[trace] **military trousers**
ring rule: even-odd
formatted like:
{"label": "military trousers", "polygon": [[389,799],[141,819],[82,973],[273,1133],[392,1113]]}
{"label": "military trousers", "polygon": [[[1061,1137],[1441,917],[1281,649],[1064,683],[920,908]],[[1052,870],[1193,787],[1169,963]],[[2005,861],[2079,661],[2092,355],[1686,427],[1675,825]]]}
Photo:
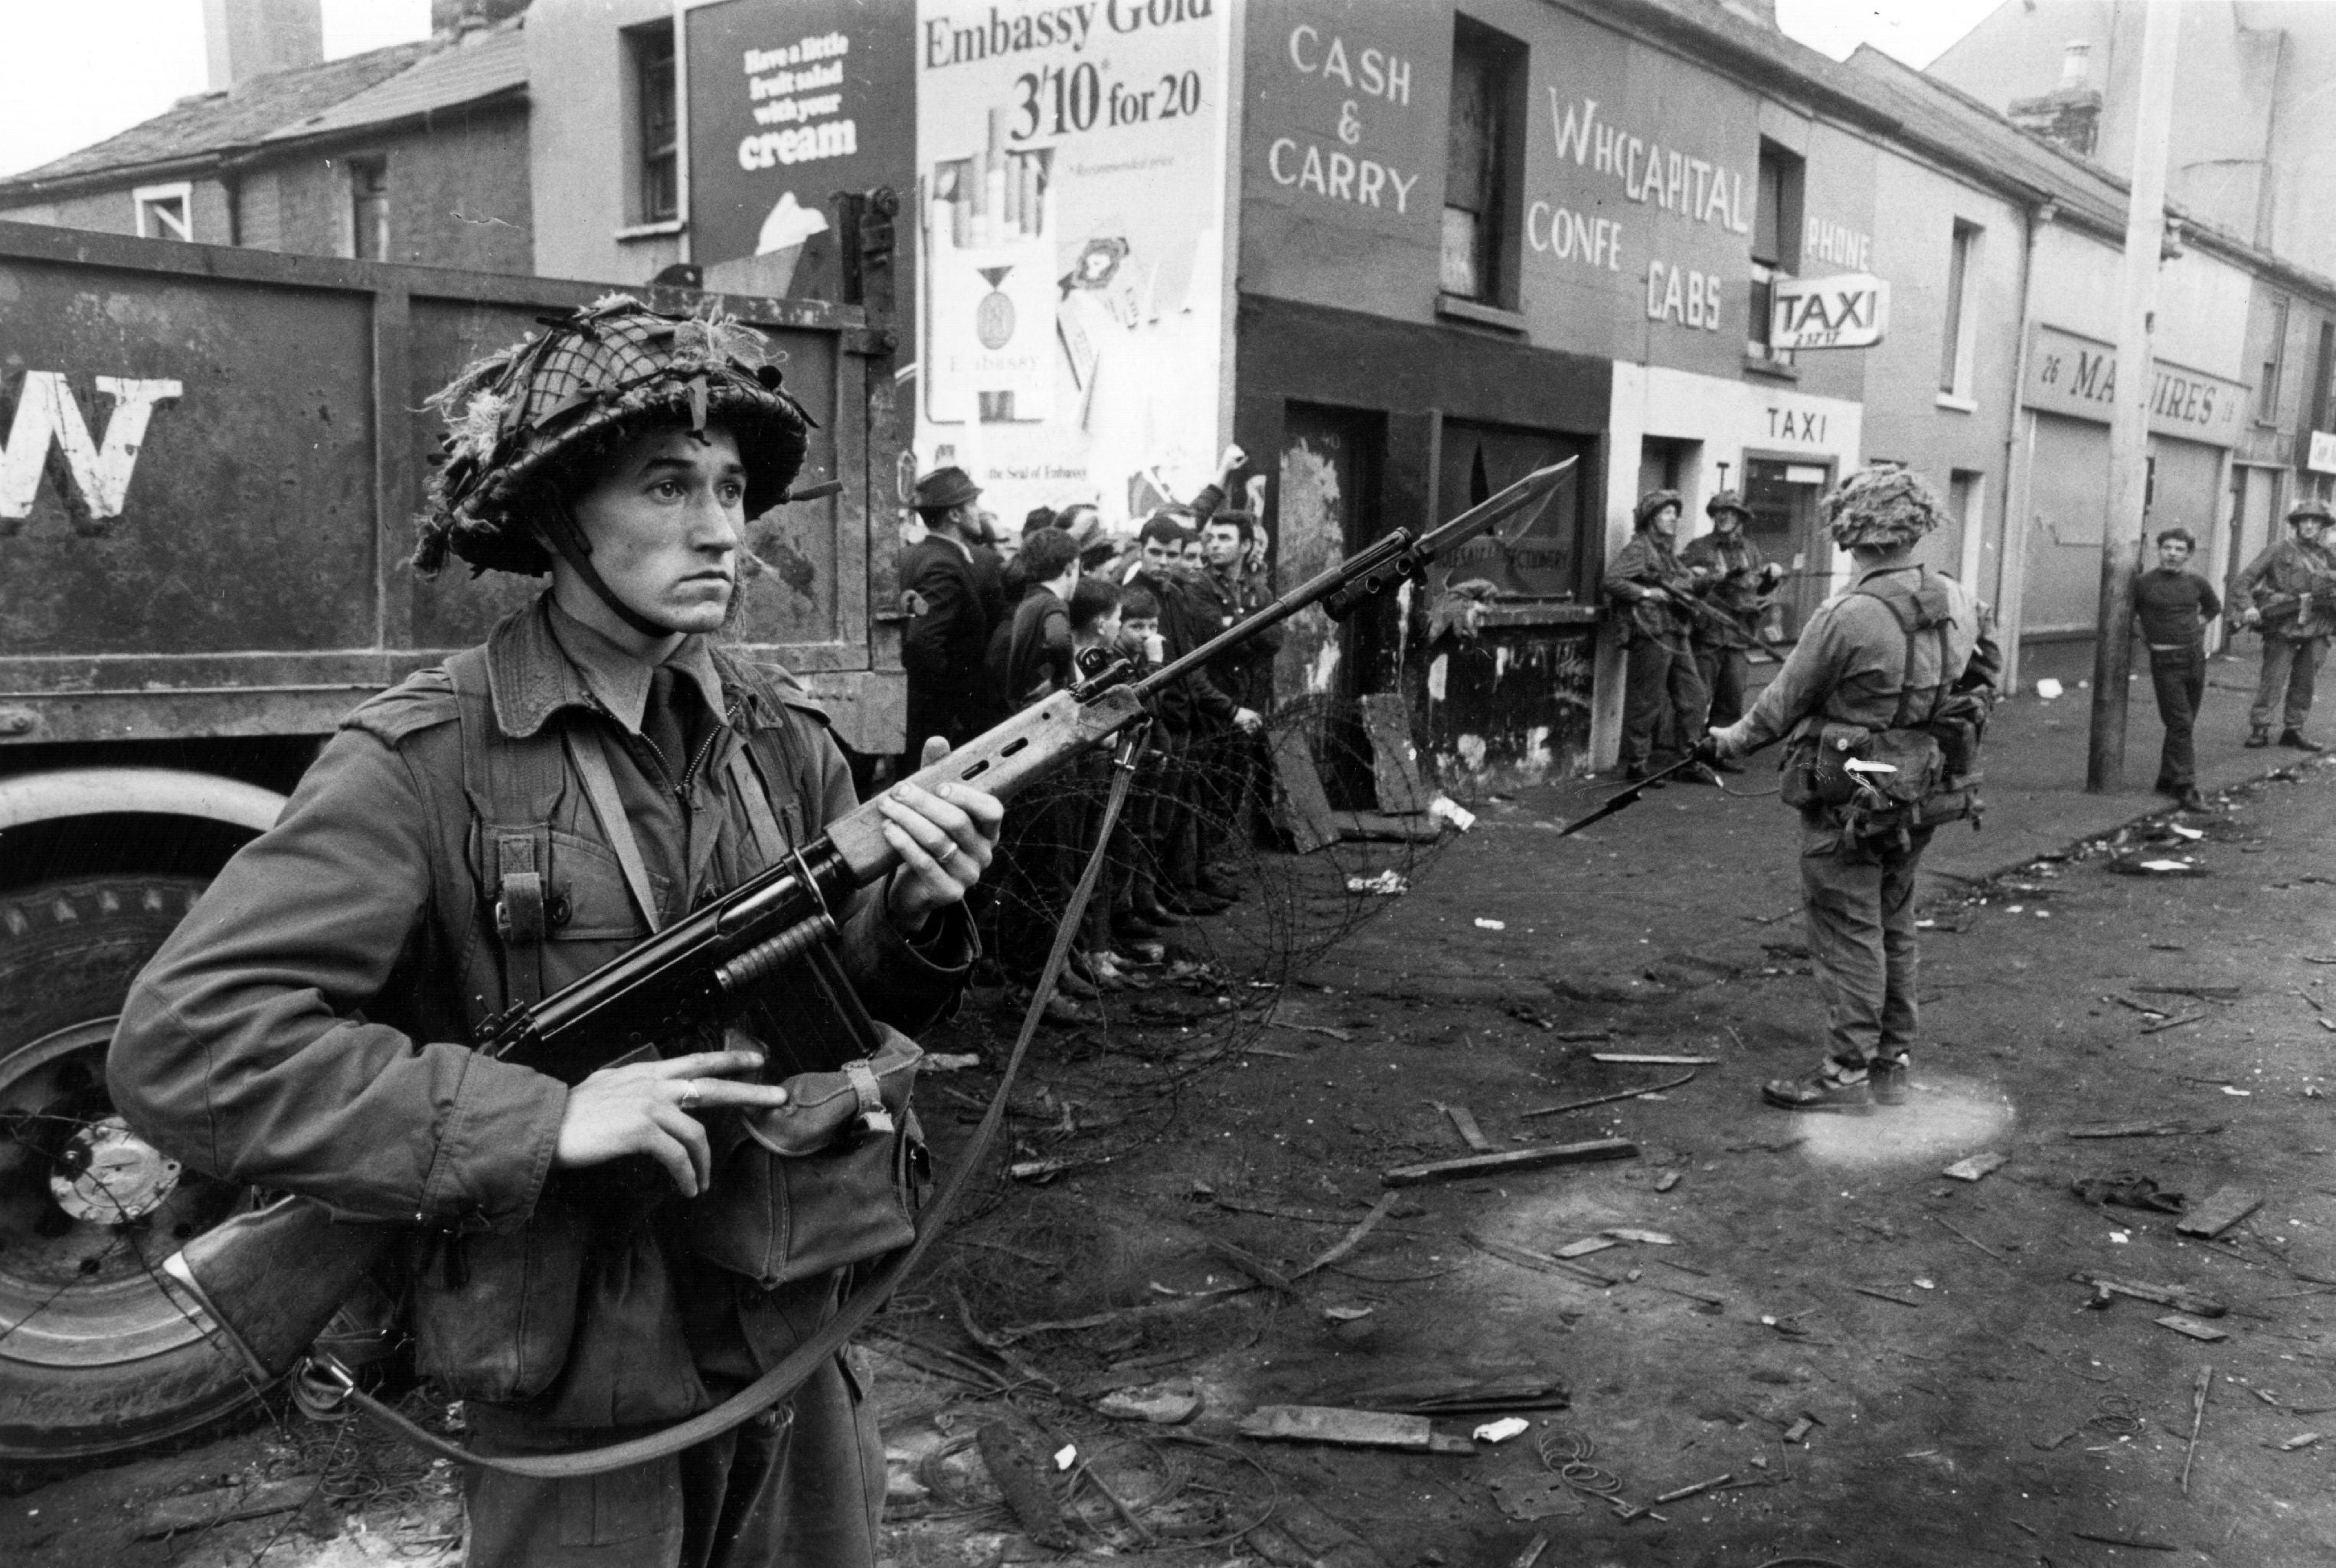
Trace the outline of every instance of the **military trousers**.
{"label": "military trousers", "polygon": [[2266,634],[2263,638],[2262,665],[2256,697],[2249,716],[2254,728],[2270,728],[2274,709],[2278,710],[2282,729],[2300,729],[2308,717],[2314,699],[2317,671],[2327,656],[2331,639],[2324,636],[2298,638]]}
{"label": "military trousers", "polygon": [[1625,713],[1620,760],[1625,769],[1646,766],[1652,753],[1662,748],[1683,757],[1700,737],[1697,728],[1708,708],[1708,699],[1693,652],[1683,637],[1649,638],[1635,643],[1627,654]]}
{"label": "military trousers", "polygon": [[1741,648],[1716,645],[1698,645],[1694,650],[1698,674],[1706,688],[1708,703],[1705,722],[1709,726],[1723,726],[1734,724],[1746,714],[1749,661],[1747,651]]}
{"label": "military trousers", "polygon": [[1805,813],[1801,862],[1808,953],[1826,1008],[1829,1055],[1844,1066],[1864,1066],[1878,1057],[1903,1054],[1918,1033],[1918,971],[1914,895],[1921,857],[1932,836],[1930,829],[1914,832],[1903,842],[1848,839],[1822,810]]}

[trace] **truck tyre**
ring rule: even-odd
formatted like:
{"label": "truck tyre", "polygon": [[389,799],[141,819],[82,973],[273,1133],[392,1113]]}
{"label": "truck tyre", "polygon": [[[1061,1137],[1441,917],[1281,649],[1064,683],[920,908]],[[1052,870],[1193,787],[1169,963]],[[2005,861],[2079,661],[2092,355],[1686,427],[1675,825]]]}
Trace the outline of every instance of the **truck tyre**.
{"label": "truck tyre", "polygon": [[104,1055],[129,983],[189,910],[204,883],[194,878],[113,876],[45,883],[0,898],[0,1465],[13,1468],[120,1452],[199,1428],[263,1393],[229,1349],[209,1337],[158,1281],[160,1265],[190,1236],[215,1224],[248,1199],[241,1189],[183,1170],[134,1136],[114,1114],[104,1077]]}

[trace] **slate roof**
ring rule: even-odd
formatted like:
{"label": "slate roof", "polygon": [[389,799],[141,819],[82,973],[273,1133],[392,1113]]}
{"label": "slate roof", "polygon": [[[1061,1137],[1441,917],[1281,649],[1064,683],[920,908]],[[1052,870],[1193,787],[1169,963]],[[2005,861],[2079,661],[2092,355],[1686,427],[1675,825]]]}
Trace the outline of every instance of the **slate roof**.
{"label": "slate roof", "polygon": [[276,142],[393,122],[456,107],[526,87],[528,75],[522,33],[515,26],[506,26],[474,44],[453,45],[425,55],[401,73],[311,115],[268,132],[266,141]]}
{"label": "slate roof", "polygon": [[414,42],[256,77],[233,93],[207,93],[185,99],[162,114],[97,143],[0,181],[0,191],[20,191],[26,186],[42,186],[195,160],[253,145],[280,127],[328,109],[403,73],[433,47],[427,42]]}
{"label": "slate roof", "polygon": [[519,18],[477,42],[417,41],[254,78],[232,92],[207,93],[183,100],[158,117],[42,166],[0,180],[0,199],[27,200],[59,187],[125,183],[148,171],[195,166],[272,145],[395,122],[524,89],[528,77]]}

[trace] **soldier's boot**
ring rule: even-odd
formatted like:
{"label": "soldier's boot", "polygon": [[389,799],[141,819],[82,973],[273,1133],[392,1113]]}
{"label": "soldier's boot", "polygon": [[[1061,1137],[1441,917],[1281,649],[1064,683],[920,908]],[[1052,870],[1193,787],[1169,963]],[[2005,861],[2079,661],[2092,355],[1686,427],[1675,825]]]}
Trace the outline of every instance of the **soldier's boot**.
{"label": "soldier's boot", "polygon": [[2298,728],[2289,727],[2282,731],[2278,738],[2278,744],[2283,747],[2309,753],[2317,753],[2325,749],[2321,744],[2307,739]]}
{"label": "soldier's boot", "polygon": [[1874,1104],[1883,1106],[1903,1105],[1907,1098],[1911,1063],[1909,1055],[1902,1051],[1896,1054],[1879,1057],[1868,1065],[1867,1072],[1870,1092]]}
{"label": "soldier's boot", "polygon": [[1770,1080],[1763,1086],[1762,1096],[1768,1105],[1796,1111],[1864,1111],[1872,1105],[1870,1075],[1864,1066],[1850,1067],[1829,1058],[1818,1071],[1802,1078]]}

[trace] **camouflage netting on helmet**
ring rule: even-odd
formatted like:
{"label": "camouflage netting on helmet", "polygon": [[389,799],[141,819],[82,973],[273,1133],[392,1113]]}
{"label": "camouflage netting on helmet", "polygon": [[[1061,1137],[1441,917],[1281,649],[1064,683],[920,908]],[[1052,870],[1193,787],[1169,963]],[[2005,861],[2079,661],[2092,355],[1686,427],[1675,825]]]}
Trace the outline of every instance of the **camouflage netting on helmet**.
{"label": "camouflage netting on helmet", "polygon": [[1946,519],[1945,509],[1935,492],[1916,472],[1900,467],[1864,469],[1847,477],[1822,501],[1822,515],[1835,543],[1843,548],[1890,549],[1913,542],[1939,527]]}
{"label": "camouflage netting on helmet", "polygon": [[761,333],[724,315],[675,316],[651,311],[629,296],[611,295],[585,308],[544,320],[544,330],[473,364],[428,401],[450,427],[431,484],[413,565],[423,574],[435,573],[452,553],[479,570],[498,570],[532,575],[549,570],[551,560],[529,513],[540,486],[569,463],[598,455],[652,422],[675,420],[694,432],[716,423],[733,433],[748,471],[745,505],[750,517],[783,502],[803,460],[811,420],[798,403],[781,389],[780,355]]}

